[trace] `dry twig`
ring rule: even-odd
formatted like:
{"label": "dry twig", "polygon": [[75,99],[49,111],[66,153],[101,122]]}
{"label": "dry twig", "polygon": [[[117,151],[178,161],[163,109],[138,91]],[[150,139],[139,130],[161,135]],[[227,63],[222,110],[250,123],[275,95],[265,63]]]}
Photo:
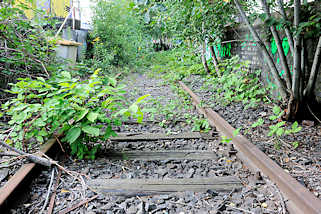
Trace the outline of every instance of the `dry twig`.
{"label": "dry twig", "polygon": [[53,167],[50,181],[48,188],[48,190],[44,204],[40,212],[40,214],[42,214],[44,211],[47,205],[49,198],[53,182],[54,178],[54,174],[55,170]]}
{"label": "dry twig", "polygon": [[99,196],[97,195],[96,195],[91,198],[85,200],[69,208],[67,208],[59,212],[59,214],[65,214],[85,204],[97,198]]}
{"label": "dry twig", "polygon": [[52,214],[54,204],[57,190],[60,179],[62,172],[62,171],[60,168],[59,170],[56,182],[54,188],[52,196],[50,200],[48,211],[48,214]]}

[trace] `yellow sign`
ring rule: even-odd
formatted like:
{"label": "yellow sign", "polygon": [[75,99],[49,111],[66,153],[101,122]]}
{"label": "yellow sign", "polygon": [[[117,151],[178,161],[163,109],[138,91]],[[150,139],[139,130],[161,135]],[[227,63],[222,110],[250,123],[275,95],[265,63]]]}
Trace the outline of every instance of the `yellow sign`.
{"label": "yellow sign", "polygon": [[24,9],[27,18],[32,19],[35,15],[35,11],[36,9],[44,11],[49,15],[57,17],[65,18],[68,14],[70,9],[71,1],[72,0],[16,0],[15,6],[16,5],[22,4],[27,7],[25,8],[31,8],[29,9]]}

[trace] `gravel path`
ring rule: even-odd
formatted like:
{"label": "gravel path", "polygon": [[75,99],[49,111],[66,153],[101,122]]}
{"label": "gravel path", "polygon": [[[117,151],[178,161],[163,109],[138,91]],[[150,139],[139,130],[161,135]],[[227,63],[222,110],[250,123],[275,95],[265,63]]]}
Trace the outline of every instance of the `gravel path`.
{"label": "gravel path", "polygon": [[[183,192],[159,195],[124,197],[112,195],[106,196],[99,194],[97,198],[86,204],[70,212],[71,213],[160,213],[235,213],[283,213],[284,202],[277,188],[267,179],[262,177],[258,174],[253,175],[233,154],[233,148],[229,144],[221,143],[215,130],[209,130],[214,139],[183,139],[133,142],[105,142],[95,161],[89,160],[76,161],[70,158],[65,159],[63,163],[66,169],[81,173],[73,177],[63,172],[57,190],[56,202],[54,208],[54,214],[93,196],[97,194],[90,190],[85,184],[88,179],[102,178],[125,179],[141,178],[152,179],[185,178],[197,178],[221,176],[237,176],[244,186],[239,190],[224,192],[218,192],[209,190],[202,192]],[[176,95],[172,90],[171,86],[164,84],[161,79],[151,79],[145,74],[133,74],[124,80],[129,85],[127,89],[132,100],[146,94],[151,94],[149,101],[145,104],[145,108],[154,108],[153,112],[148,113],[143,124],[128,123],[115,131],[123,133],[143,133],[147,132],[162,133],[176,133],[190,131],[194,128],[193,121],[202,120],[193,107],[186,105],[185,101]],[[215,152],[217,157],[210,160],[152,160],[148,161],[136,160],[108,160],[106,154],[109,150],[124,151],[141,151],[174,150],[198,150]],[[43,206],[46,199],[49,184],[51,179],[52,168],[41,172],[40,176],[28,187],[29,193],[24,202],[7,213],[39,213]],[[55,184],[57,176],[55,169],[53,183]],[[157,120],[161,123],[154,123],[149,120]],[[191,119],[191,123],[186,122]]]}

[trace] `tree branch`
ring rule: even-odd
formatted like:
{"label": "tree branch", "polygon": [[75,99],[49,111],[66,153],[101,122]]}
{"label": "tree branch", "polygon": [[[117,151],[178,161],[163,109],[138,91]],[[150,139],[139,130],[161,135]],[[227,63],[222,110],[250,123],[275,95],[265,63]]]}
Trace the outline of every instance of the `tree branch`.
{"label": "tree branch", "polygon": [[250,23],[243,10],[238,0],[234,0],[235,3],[239,11],[241,16],[245,22],[249,29],[253,37],[256,41],[261,49],[265,58],[266,59],[271,72],[273,77],[275,81],[282,98],[285,102],[287,99],[287,92],[286,87],[284,84],[284,83],[280,77],[278,71],[274,62],[271,56],[267,50],[264,44],[260,38],[258,34]]}
{"label": "tree branch", "polygon": [[[271,32],[276,43],[277,48],[280,59],[285,76],[284,77],[288,89],[291,90],[291,78],[289,69],[285,54],[281,43],[280,38],[275,26],[273,24],[270,28]],[[270,8],[269,7],[266,1],[267,0],[260,0],[263,6],[264,12],[267,14],[268,18],[271,18]]]}
{"label": "tree branch", "polygon": [[[301,37],[299,32],[296,32],[295,36],[294,37],[294,45],[293,64],[293,77],[292,86],[293,96],[295,101],[299,101],[300,97],[300,86],[301,66],[301,43],[300,39]],[[295,0],[294,3],[294,26],[297,31],[299,26],[300,20],[300,7],[301,3],[300,0]]]}
{"label": "tree branch", "polygon": [[[285,32],[288,39],[289,46],[292,53],[293,54],[294,54],[294,50],[293,37],[290,31],[288,26],[285,26]],[[280,12],[281,15],[283,19],[287,21],[286,14],[284,8],[283,0],[278,0],[278,5]]]}
{"label": "tree branch", "polygon": [[320,35],[319,39],[315,53],[313,62],[309,78],[307,85],[304,91],[304,96],[306,97],[310,97],[312,93],[312,91],[314,87],[315,81],[320,67],[321,61],[321,37]]}
{"label": "tree branch", "polygon": [[220,71],[218,65],[218,63],[217,58],[213,47],[212,44],[209,48],[210,52],[212,56],[213,61],[212,59],[212,61],[214,65],[216,72],[218,75],[219,76],[221,76]]}
{"label": "tree branch", "polygon": [[5,143],[10,136],[14,128],[12,128],[12,129],[3,142],[1,141],[0,140],[0,145],[4,147],[21,155],[26,156],[26,158],[35,163],[36,163],[49,167],[53,164],[55,164],[51,161],[46,159],[35,155],[29,154],[27,153],[10,146],[6,143]]}

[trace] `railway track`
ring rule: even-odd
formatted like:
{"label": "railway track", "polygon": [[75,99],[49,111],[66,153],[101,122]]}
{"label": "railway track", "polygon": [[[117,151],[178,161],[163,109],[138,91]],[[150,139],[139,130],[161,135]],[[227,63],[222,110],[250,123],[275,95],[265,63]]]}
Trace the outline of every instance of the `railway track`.
{"label": "railway track", "polygon": [[[37,213],[41,210],[50,210],[53,205],[44,206],[48,189],[48,185],[52,177],[56,179],[57,187],[52,190],[56,193],[55,200],[54,213],[152,213],[300,213],[321,213],[321,205],[320,200],[316,198],[306,189],[246,139],[242,136],[233,136],[234,129],[216,113],[210,109],[200,107],[201,100],[181,82],[181,87],[189,93],[198,110],[207,117],[211,125],[217,129],[205,134],[190,131],[192,127],[177,117],[182,112],[167,112],[177,119],[173,122],[156,115],[155,119],[163,121],[167,128],[160,128],[153,123],[137,124],[133,122],[117,131],[122,134],[107,143],[95,161],[80,161],[66,160],[65,165],[68,169],[79,172],[78,176],[71,177],[67,175],[57,176],[49,176],[56,171],[49,170],[41,175],[32,185],[33,190],[26,202],[15,210],[18,213],[30,212]],[[156,80],[148,81],[140,76],[135,76],[129,81],[136,81],[133,87],[142,88],[142,93],[149,93],[154,97],[165,95],[163,106],[167,101],[178,99],[172,93],[169,87],[154,87],[161,82]],[[2,204],[9,195],[6,190],[14,188],[9,180],[8,186],[0,188],[0,196]],[[234,147],[229,144],[221,142],[219,134],[232,139]],[[189,109],[186,113],[197,115],[195,111]],[[17,175],[22,178],[25,174]]]}

